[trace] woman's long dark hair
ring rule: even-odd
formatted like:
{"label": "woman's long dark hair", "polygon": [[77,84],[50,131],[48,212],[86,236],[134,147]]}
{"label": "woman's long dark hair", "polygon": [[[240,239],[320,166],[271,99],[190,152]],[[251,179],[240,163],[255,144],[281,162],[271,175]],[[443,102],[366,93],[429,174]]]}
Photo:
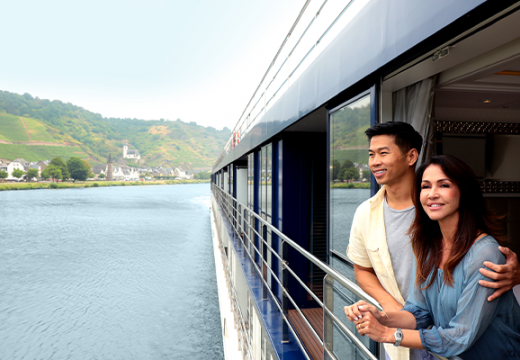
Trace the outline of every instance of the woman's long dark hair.
{"label": "woman's long dark hair", "polygon": [[430,165],[438,165],[444,173],[460,190],[459,219],[456,232],[450,254],[444,265],[444,282],[451,286],[453,285],[453,271],[469,250],[478,236],[483,233],[491,234],[501,245],[505,244],[505,230],[501,223],[503,218],[491,215],[487,208],[477,180],[471,168],[461,160],[455,157],[447,155],[440,155],[432,158],[421,165],[417,171],[413,189],[413,200],[415,207],[415,219],[410,229],[413,250],[417,260],[416,283],[418,285],[426,281],[430,273],[432,273],[431,281],[422,289],[427,288],[433,284],[442,259],[442,234],[438,222],[430,219],[424,210],[420,201],[421,185],[424,172]]}

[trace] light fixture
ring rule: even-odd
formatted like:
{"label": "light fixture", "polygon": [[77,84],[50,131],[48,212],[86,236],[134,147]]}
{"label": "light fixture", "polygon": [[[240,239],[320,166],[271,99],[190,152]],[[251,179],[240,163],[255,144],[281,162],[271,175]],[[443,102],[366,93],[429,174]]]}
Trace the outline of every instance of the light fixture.
{"label": "light fixture", "polygon": [[485,99],[480,101],[483,102],[481,103],[488,104],[494,101],[495,100],[489,99]]}

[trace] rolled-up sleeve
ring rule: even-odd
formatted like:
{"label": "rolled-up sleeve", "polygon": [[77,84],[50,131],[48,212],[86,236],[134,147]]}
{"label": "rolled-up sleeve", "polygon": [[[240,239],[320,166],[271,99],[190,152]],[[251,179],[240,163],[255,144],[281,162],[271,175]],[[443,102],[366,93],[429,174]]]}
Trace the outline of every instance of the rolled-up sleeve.
{"label": "rolled-up sleeve", "polygon": [[426,301],[420,287],[415,285],[416,269],[416,262],[414,257],[412,269],[412,274],[410,282],[409,292],[407,300],[404,307],[401,311],[405,311],[409,312],[415,316],[416,322],[416,330],[423,329],[427,328],[433,323],[432,318],[427,306]]}
{"label": "rolled-up sleeve", "polygon": [[[425,349],[442,356],[448,357],[462,353],[471,347],[488,327],[492,320],[498,303],[498,298],[491,302],[486,300],[495,290],[478,285],[479,280],[486,279],[479,271],[484,261],[490,261],[496,264],[503,264],[505,260],[504,256],[500,253],[495,242],[484,239],[482,244],[478,242],[473,246],[479,249],[471,249],[471,256],[467,256],[463,261],[464,279],[455,279],[455,281],[463,281],[463,290],[457,301],[456,315],[449,321],[449,325],[444,328],[439,326],[428,329],[423,328],[419,330],[421,341]],[[450,301],[441,297],[440,301]]]}
{"label": "rolled-up sleeve", "polygon": [[362,204],[356,211],[354,216],[350,233],[349,242],[346,253],[348,257],[351,261],[357,265],[368,268],[371,268],[372,266],[370,259],[368,255],[364,238],[366,235],[363,231],[363,229],[366,225],[367,218],[367,214],[363,214],[368,210],[363,208]]}

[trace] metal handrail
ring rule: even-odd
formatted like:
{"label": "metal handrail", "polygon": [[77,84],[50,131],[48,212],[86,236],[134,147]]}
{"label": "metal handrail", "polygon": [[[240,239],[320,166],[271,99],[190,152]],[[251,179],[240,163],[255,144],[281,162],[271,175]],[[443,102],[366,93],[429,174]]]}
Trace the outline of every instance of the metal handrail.
{"label": "metal handrail", "polygon": [[[239,208],[243,209],[248,215],[251,220],[258,220],[260,226],[265,226],[280,238],[285,243],[289,245],[339,283],[360,298],[382,310],[382,308],[377,301],[367,294],[353,282],[300,246],[235,198],[216,185],[212,184],[213,191],[219,204],[221,205],[233,228],[238,233],[235,223],[241,230],[240,216],[234,216],[233,213],[238,213]],[[262,245],[267,247],[273,256],[273,254],[282,261],[282,266],[290,272],[293,276],[334,321],[340,328],[356,345],[367,356],[373,360],[378,360],[365,346],[341,321],[306,285],[268,243],[249,221],[247,223],[248,228],[252,229],[254,234],[262,241]],[[307,326],[312,332],[324,349],[328,351],[310,323],[282,284],[248,234],[248,230],[242,233],[252,248],[252,252],[259,255],[262,262],[270,272],[274,280],[281,286],[283,293],[293,304],[295,308],[302,317]],[[238,236],[255,269],[261,275],[260,277],[273,299],[278,299],[272,292],[267,282],[263,277],[262,270],[258,268],[256,261],[241,237]],[[275,301],[284,319],[290,327],[291,332],[295,333],[278,301]]]}
{"label": "metal handrail", "polygon": [[222,192],[222,194],[239,204],[258,220],[264,225],[266,225],[269,229],[306,258],[325,272],[358,297],[375,306],[379,311],[383,311],[383,309],[379,303],[372,297],[364,292],[359,286],[327,264],[323,262],[298,244],[292,240],[275,227],[263,219],[250,209],[228,194],[218,187],[213,187]]}
{"label": "metal handrail", "polygon": [[[276,300],[275,303],[282,316],[284,321],[288,324],[289,328],[295,337],[296,340],[301,348],[305,348],[304,347],[297,333],[291,324],[290,324],[288,319],[280,305]],[[256,271],[260,274],[263,272],[258,267],[252,256],[245,246],[245,244],[243,244],[251,260],[251,263],[254,267]],[[266,287],[270,294],[273,299],[277,299],[276,298],[271,289],[269,288],[268,284],[261,275],[261,280]],[[311,360],[308,354],[304,352],[305,357],[306,356],[307,360]],[[284,294],[288,295],[288,294],[284,288]],[[228,216],[227,212],[225,216]],[[311,325],[308,323],[309,327]],[[254,248],[254,243],[253,246]]]}
{"label": "metal handrail", "polygon": [[[323,341],[319,337],[306,317],[299,308],[294,300],[283,286],[277,276],[273,276],[274,280],[278,283],[283,290],[283,294],[289,299],[295,308],[299,313],[306,324],[311,330],[313,334],[317,339],[323,347]],[[247,234],[243,234],[247,238],[254,251],[260,255],[262,262],[269,270],[273,275],[275,274],[261,255],[258,249],[251,240]],[[242,241],[243,246],[251,260],[251,262],[259,274],[263,273],[258,267],[253,257],[250,252]],[[283,318],[290,327],[298,342],[303,349],[301,342],[297,334],[292,326],[288,321],[288,320],[284,314]],[[261,277],[262,281],[266,287],[273,299],[276,299],[276,297],[273,293],[269,287],[267,282]],[[263,244],[269,246],[265,241],[261,235],[252,227],[254,233],[260,237],[263,241]],[[278,302],[275,302],[280,312],[283,314],[283,310]],[[300,279],[291,271],[298,281]],[[234,220],[236,218],[231,215]],[[311,359],[306,355],[309,360]],[[312,292],[310,293],[315,296]],[[275,249],[269,248],[273,250]]]}

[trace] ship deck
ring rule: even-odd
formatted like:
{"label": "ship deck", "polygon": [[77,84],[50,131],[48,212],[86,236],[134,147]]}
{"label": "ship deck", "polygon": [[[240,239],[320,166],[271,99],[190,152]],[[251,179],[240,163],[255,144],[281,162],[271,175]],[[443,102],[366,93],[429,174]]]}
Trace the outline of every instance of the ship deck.
{"label": "ship deck", "polygon": [[[308,327],[297,310],[289,310],[289,319],[294,327],[300,338],[304,344],[313,360],[323,360],[323,350],[322,346]],[[310,309],[302,309],[302,311],[320,338],[323,340],[323,308],[312,308]]]}

